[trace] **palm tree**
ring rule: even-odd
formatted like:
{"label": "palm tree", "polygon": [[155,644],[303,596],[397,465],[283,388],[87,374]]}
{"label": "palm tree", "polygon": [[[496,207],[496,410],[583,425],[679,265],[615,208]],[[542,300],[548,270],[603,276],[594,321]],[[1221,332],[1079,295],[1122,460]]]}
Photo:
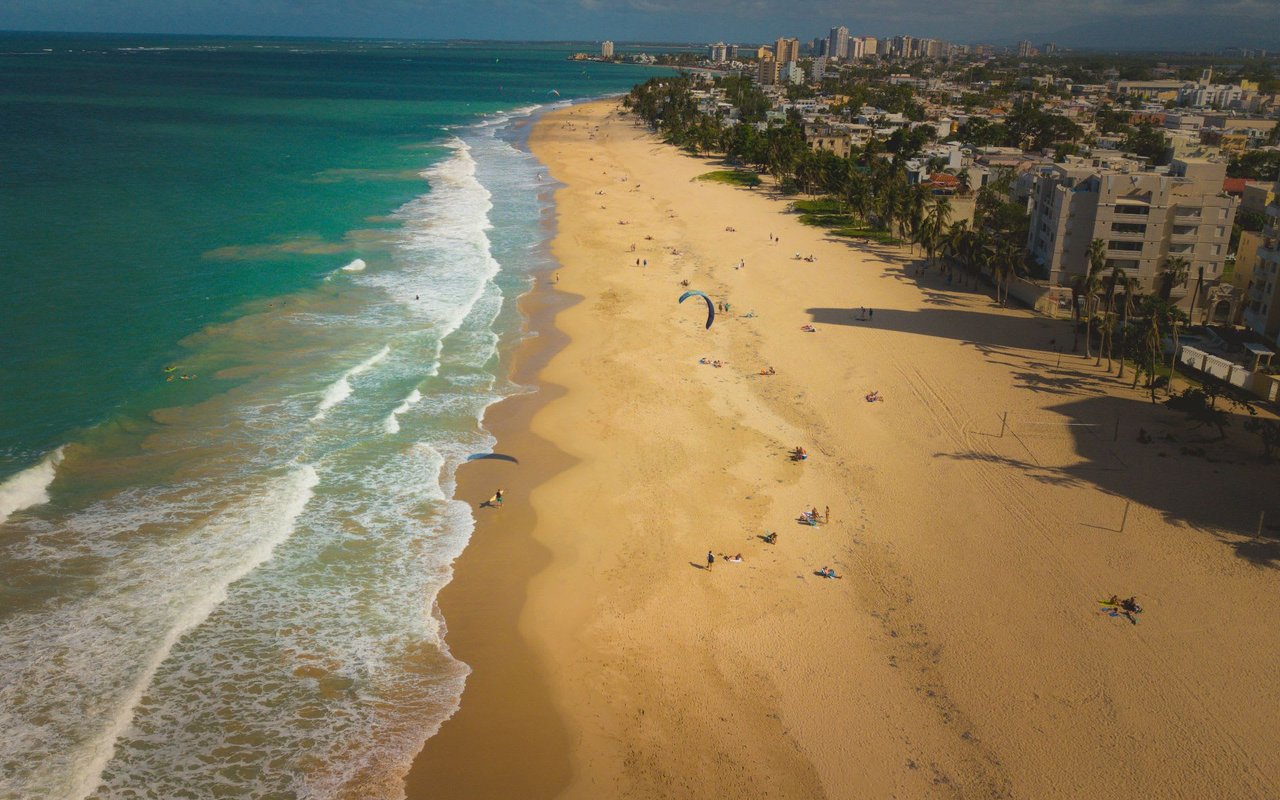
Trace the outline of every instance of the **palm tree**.
{"label": "palm tree", "polygon": [[951,225],[941,239],[941,247],[944,255],[964,265],[966,272],[969,270],[968,261],[971,251],[971,231],[967,220],[962,220]]}
{"label": "palm tree", "polygon": [[928,208],[922,228],[924,236],[923,240],[930,262],[935,262],[938,249],[943,245],[945,231],[950,219],[951,211],[950,202],[944,197],[935,197],[932,203]]}
{"label": "palm tree", "polygon": [[[1126,280],[1125,272],[1118,266],[1113,266],[1112,272],[1105,280],[1105,305],[1102,331],[1107,360],[1107,370],[1109,373],[1113,365],[1111,356],[1113,336],[1112,315],[1115,292],[1120,283]],[[1099,366],[1101,362],[1103,347],[1100,342],[1100,348],[1095,366]]]}
{"label": "palm tree", "polygon": [[1120,322],[1121,338],[1119,358],[1119,368],[1117,374],[1118,379],[1124,379],[1125,363],[1130,335],[1129,321],[1134,309],[1134,298],[1140,287],[1140,281],[1135,277],[1124,276],[1122,280],[1122,286],[1124,290],[1124,300],[1121,310],[1122,317]]}
{"label": "palm tree", "polygon": [[916,243],[920,241],[927,214],[929,191],[923,184],[918,184],[910,188],[905,197],[904,219],[911,239],[913,251]]}
{"label": "palm tree", "polygon": [[[1161,331],[1161,314],[1153,307],[1148,316],[1148,322],[1144,337],[1144,344],[1146,345],[1148,357],[1147,368],[1150,387],[1150,395],[1152,404],[1156,403],[1156,366],[1159,362],[1159,356],[1162,338]],[[1138,378],[1138,371],[1135,369],[1134,384],[1135,388]]]}
{"label": "palm tree", "polygon": [[1190,264],[1186,259],[1180,256],[1171,256],[1166,259],[1164,270],[1160,273],[1161,281],[1159,288],[1159,295],[1162,300],[1169,302],[1173,287],[1184,283],[1189,272]]}
{"label": "palm tree", "polygon": [[1088,271],[1080,286],[1085,297],[1086,333],[1086,358],[1091,357],[1091,341],[1093,317],[1097,300],[1096,296],[1101,286],[1101,276],[1106,264],[1105,252],[1107,247],[1102,239],[1093,239],[1088,248]]}

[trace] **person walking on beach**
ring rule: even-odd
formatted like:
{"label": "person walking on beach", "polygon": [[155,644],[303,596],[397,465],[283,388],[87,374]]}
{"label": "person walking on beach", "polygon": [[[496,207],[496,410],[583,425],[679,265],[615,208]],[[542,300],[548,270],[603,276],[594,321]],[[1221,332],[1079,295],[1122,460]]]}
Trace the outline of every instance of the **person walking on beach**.
{"label": "person walking on beach", "polygon": [[715,558],[711,550],[708,550],[706,557],[706,570],[711,571],[713,567],[715,562]]}
{"label": "person walking on beach", "polygon": [[829,505],[825,507],[825,512],[823,518],[823,523],[825,524],[829,523],[830,519],[830,509]]}
{"label": "person walking on beach", "polygon": [[482,504],[482,506],[501,508],[503,504],[503,494],[504,490],[500,488],[489,500]]}

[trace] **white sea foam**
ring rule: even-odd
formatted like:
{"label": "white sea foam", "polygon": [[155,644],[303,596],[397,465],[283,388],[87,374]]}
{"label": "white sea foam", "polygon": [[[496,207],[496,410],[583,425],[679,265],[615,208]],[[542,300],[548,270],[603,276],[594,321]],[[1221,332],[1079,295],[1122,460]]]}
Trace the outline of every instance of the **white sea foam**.
{"label": "white sea foam", "polygon": [[400,425],[398,421],[398,416],[406,412],[422,400],[422,395],[419,390],[415,388],[396,408],[394,408],[385,421],[384,428],[387,434],[394,434],[400,432]]}
{"label": "white sea foam", "polygon": [[343,271],[353,273],[361,272],[365,270],[367,266],[366,262],[363,259],[357,258],[342,268]]}
{"label": "white sea foam", "polygon": [[384,359],[390,352],[389,345],[383,347],[378,353],[344,372],[341,377],[326,388],[316,412],[311,418],[311,422],[316,422],[324,418],[329,410],[349,397],[353,390],[349,380],[367,371]]}
{"label": "white sea foam", "polygon": [[[0,742],[0,760],[11,764],[20,753],[42,753],[39,759],[24,761],[0,783],[0,796],[20,788],[30,797],[82,799],[93,793],[156,672],[182,637],[202,623],[226,599],[229,587],[270,559],[275,548],[292,534],[297,519],[313,495],[319,477],[312,466],[299,463],[256,495],[211,517],[187,536],[154,543],[138,538],[131,549],[110,560],[96,580],[103,590],[63,604],[48,616],[12,616],[0,628],[0,671],[10,680],[0,687],[0,726],[7,734]],[[116,511],[126,520],[139,520],[133,507],[124,502],[118,507],[91,510],[92,517],[109,525]]]}
{"label": "white sea foam", "polygon": [[57,467],[63,459],[63,448],[60,447],[50,453],[38,463],[13,475],[0,485],[0,525],[14,513],[49,501],[48,489],[55,476]]}

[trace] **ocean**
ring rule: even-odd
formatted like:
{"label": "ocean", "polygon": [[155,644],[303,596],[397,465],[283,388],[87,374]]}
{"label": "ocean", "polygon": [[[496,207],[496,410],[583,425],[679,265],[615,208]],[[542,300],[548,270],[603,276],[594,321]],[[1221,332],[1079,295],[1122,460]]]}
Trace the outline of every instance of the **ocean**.
{"label": "ocean", "polygon": [[398,798],[412,757],[457,707],[468,669],[449,655],[435,598],[472,531],[471,509],[453,498],[455,469],[495,443],[481,424],[486,407],[524,388],[506,380],[506,357],[526,332],[513,301],[550,267],[551,181],[522,144],[530,120],[551,105],[621,91],[653,73],[652,69],[565,61],[572,45],[0,34],[0,679],[0,798]]}

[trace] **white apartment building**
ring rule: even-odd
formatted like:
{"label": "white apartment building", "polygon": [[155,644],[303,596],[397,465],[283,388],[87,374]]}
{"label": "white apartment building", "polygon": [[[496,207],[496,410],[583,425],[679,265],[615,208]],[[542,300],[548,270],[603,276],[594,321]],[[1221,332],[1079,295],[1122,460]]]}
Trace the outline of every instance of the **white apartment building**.
{"label": "white apartment building", "polygon": [[1226,163],[1205,159],[1175,160],[1167,173],[1098,164],[1055,164],[1036,178],[1029,203],[1031,218],[1027,246],[1030,259],[1045,271],[1051,284],[1068,285],[1088,270],[1088,247],[1095,238],[1106,242],[1107,266],[1123,268],[1128,276],[1139,279],[1142,292],[1155,292],[1169,257],[1181,257],[1189,263],[1188,280],[1173,290],[1174,299],[1187,298],[1188,286],[1194,286],[1199,269],[1203,268],[1205,289],[1221,279],[1238,201],[1222,192]]}
{"label": "white apartment building", "polygon": [[723,63],[727,61],[728,47],[722,42],[718,42],[708,47],[708,57],[712,63]]}
{"label": "white apartment building", "polygon": [[828,48],[827,55],[833,59],[842,60],[850,57],[849,47],[850,41],[848,28],[844,26],[839,26],[831,29],[828,38]]}
{"label": "white apartment building", "polygon": [[606,40],[601,43],[601,56],[605,58],[612,58],[614,55],[614,42]]}

